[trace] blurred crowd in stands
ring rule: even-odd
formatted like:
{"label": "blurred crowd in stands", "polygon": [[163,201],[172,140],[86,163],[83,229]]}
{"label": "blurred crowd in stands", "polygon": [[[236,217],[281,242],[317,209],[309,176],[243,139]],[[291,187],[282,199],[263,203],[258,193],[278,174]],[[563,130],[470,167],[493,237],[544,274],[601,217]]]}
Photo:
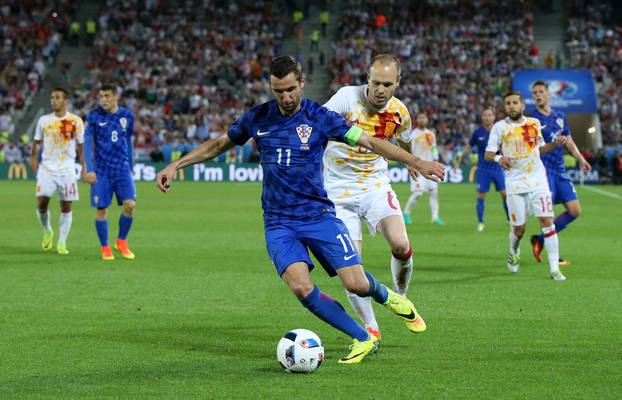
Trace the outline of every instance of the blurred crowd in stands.
{"label": "blurred crowd in stands", "polygon": [[[443,160],[448,163],[461,151],[469,136],[480,124],[478,112],[489,106],[495,107],[498,116],[504,115],[501,96],[511,88],[512,71],[521,68],[557,68],[562,66],[562,55],[548,53],[542,58],[533,37],[533,6],[531,2],[438,0],[408,4],[375,0],[348,0],[340,22],[339,37],[333,46],[335,53],[331,66],[331,93],[345,85],[365,83],[370,58],[379,53],[395,53],[402,62],[402,78],[398,96],[408,107],[413,115],[423,111],[428,115],[431,127],[436,131]],[[591,68],[597,83],[604,147],[593,154],[586,150],[585,156],[592,161],[605,179],[622,181],[622,145],[620,108],[622,104],[622,29],[612,23],[612,2],[566,2],[569,18],[566,68]]]}
{"label": "blurred crowd in stands", "polygon": [[[135,111],[135,145],[138,158],[168,161],[190,150],[200,142],[223,134],[230,123],[245,110],[270,99],[267,77],[267,67],[274,56],[281,52],[285,29],[282,16],[289,13],[280,2],[237,2],[223,1],[201,2],[182,2],[180,7],[167,7],[165,2],[132,1],[110,1],[100,16],[91,59],[87,65],[88,74],[77,78],[73,107],[83,114],[96,106],[98,85],[102,82],[113,82],[123,88],[122,103]],[[254,150],[250,144],[242,148],[235,149],[224,158],[249,159]]]}
{"label": "blurred crowd in stands", "polygon": [[[22,1],[0,0],[0,137],[4,141],[14,134],[16,121],[27,107],[32,96],[41,88],[48,64],[53,64],[58,53],[63,37],[67,34],[69,25],[69,17],[75,13],[75,3],[67,1],[48,2],[43,0],[35,1]],[[61,14],[52,12],[57,9]]]}
{"label": "blurred crowd in stands", "polygon": [[332,63],[332,91],[344,85],[365,83],[369,61],[377,53],[394,53],[402,60],[402,79],[398,95],[412,113],[425,112],[430,120],[430,124],[436,131],[439,143],[449,149],[462,143],[466,135],[476,129],[479,123],[477,111],[487,106],[499,106],[501,95],[511,87],[511,70],[532,66],[536,60],[529,54],[534,46],[532,29],[533,17],[527,3],[505,2],[471,2],[437,1],[426,4],[419,2],[408,5],[398,2],[388,3],[376,0],[348,0],[340,26],[340,37],[334,45],[336,55]]}
{"label": "blurred crowd in stands", "polygon": [[614,2],[594,2],[594,4],[575,4],[567,10],[569,15],[566,33],[566,47],[570,66],[574,68],[585,68],[590,69],[595,80],[598,96],[599,112],[604,148],[597,151],[595,155],[589,154],[600,171],[612,170],[614,174],[622,172],[622,167],[618,159],[622,153],[622,28],[620,13],[614,13]]}
{"label": "blurred crowd in stands", "polygon": [[[295,7],[295,1],[280,2],[267,0],[234,2],[223,0],[200,2],[184,1],[174,8],[161,1],[137,0],[107,0],[96,22],[97,34],[90,34],[85,42],[91,49],[86,69],[68,77],[73,95],[71,108],[83,116],[97,104],[97,87],[103,82],[113,82],[123,89],[121,104],[135,111],[136,159],[168,162],[182,155],[204,140],[222,135],[233,120],[245,110],[271,98],[267,80],[267,67],[274,56],[282,53],[284,41],[291,32],[286,25],[298,12],[298,27],[304,14]],[[344,85],[365,83],[368,61],[379,52],[392,52],[402,60],[402,80],[398,95],[413,113],[425,112],[437,134],[443,160],[449,163],[479,124],[479,110],[491,105],[502,115],[502,94],[511,88],[511,72],[518,68],[561,66],[561,54],[540,56],[533,34],[533,7],[531,2],[435,0],[407,3],[396,1],[364,0],[345,0],[337,23],[339,33],[333,44],[334,56],[329,66],[332,75],[331,94]],[[603,136],[605,147],[587,155],[601,172],[611,177],[617,169],[622,176],[622,134],[620,110],[622,103],[622,29],[610,18],[612,2],[589,6],[580,0],[566,4],[567,17],[565,67],[591,69],[597,83]],[[26,99],[40,87],[47,64],[53,62],[62,38],[69,32],[69,43],[76,45],[79,40],[66,16],[76,11],[64,2],[65,18],[54,17],[44,1],[15,2],[0,0],[0,36],[3,46],[0,56],[0,147],[4,131],[10,135],[15,111],[25,107]],[[219,161],[257,161],[258,155],[253,142],[222,156]],[[6,145],[1,157],[16,153]],[[24,35],[34,27],[35,35]]]}

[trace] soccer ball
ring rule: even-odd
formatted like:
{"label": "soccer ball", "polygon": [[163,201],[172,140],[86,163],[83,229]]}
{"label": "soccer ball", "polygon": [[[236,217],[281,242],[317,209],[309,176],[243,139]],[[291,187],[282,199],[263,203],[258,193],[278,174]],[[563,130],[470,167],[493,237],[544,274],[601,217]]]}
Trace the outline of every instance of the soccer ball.
{"label": "soccer ball", "polygon": [[282,337],[277,346],[277,358],[282,367],[288,372],[300,372],[313,373],[321,364],[324,357],[324,349],[318,336],[310,330],[304,329],[296,329],[288,332]]}

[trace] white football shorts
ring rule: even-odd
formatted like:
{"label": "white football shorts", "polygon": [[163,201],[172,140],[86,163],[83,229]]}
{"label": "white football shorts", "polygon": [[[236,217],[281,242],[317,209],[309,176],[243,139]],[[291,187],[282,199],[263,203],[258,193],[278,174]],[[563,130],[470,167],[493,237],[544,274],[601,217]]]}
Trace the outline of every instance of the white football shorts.
{"label": "white football shorts", "polygon": [[37,171],[36,196],[51,197],[57,190],[61,201],[75,201],[79,200],[77,179],[74,169],[67,173],[59,174],[55,174],[40,166]]}
{"label": "white football shorts", "polygon": [[553,205],[550,191],[546,190],[538,190],[538,191],[516,194],[508,194],[506,200],[511,223],[514,226],[520,226],[525,224],[528,216],[533,215],[537,217],[554,217]]}
{"label": "white football shorts", "polygon": [[438,183],[432,180],[426,178],[422,176],[418,176],[416,181],[410,177],[410,184],[411,192],[427,192],[435,190],[438,188]]}
{"label": "white football shorts", "polygon": [[352,196],[346,198],[336,199],[329,194],[329,198],[335,203],[336,216],[344,222],[350,234],[351,239],[362,241],[362,219],[366,223],[369,231],[372,235],[376,235],[377,226],[384,218],[395,215],[402,217],[401,207],[397,196],[390,185],[384,185],[379,188]]}

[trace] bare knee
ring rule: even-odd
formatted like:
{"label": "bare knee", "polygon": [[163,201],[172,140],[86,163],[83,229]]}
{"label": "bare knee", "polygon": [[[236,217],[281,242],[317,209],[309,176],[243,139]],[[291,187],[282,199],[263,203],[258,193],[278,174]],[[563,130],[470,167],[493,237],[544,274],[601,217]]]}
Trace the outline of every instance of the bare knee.
{"label": "bare knee", "polygon": [[568,212],[574,217],[576,218],[580,216],[581,214],[581,209],[580,205],[578,201],[574,201],[569,203],[568,203],[566,207]]}
{"label": "bare knee", "polygon": [[70,213],[72,210],[72,202],[61,202],[60,207],[62,213]]}
{"label": "bare knee", "polygon": [[541,228],[547,228],[553,226],[554,226],[554,222],[553,218],[548,217],[544,217],[542,218],[538,218]]}
{"label": "bare knee", "polygon": [[123,202],[123,213],[124,215],[129,217],[133,216],[133,214],[136,204],[136,202],[132,200],[127,200]]}
{"label": "bare knee", "polygon": [[342,279],[343,284],[346,289],[350,292],[360,296],[366,296],[369,292],[369,282],[366,276],[363,273],[362,275],[350,276],[346,279]]}
{"label": "bare knee", "polygon": [[38,197],[37,200],[37,207],[39,211],[39,212],[44,213],[48,210],[48,207],[50,198],[48,197]]}
{"label": "bare knee", "polygon": [[405,237],[394,240],[390,244],[392,253],[394,254],[401,255],[405,255],[409,252],[410,248],[410,244],[408,240],[409,239]]}
{"label": "bare knee", "polygon": [[96,219],[101,220],[105,220],[107,216],[107,209],[105,208],[98,208],[96,212]]}
{"label": "bare knee", "polygon": [[304,281],[298,281],[294,282],[287,282],[288,286],[294,295],[299,299],[303,299],[309,296],[309,294],[313,291],[314,287],[313,283],[309,281],[310,282]]}
{"label": "bare knee", "polygon": [[514,234],[518,239],[520,239],[524,236],[525,230],[525,226],[523,225],[521,226],[516,226],[513,228]]}

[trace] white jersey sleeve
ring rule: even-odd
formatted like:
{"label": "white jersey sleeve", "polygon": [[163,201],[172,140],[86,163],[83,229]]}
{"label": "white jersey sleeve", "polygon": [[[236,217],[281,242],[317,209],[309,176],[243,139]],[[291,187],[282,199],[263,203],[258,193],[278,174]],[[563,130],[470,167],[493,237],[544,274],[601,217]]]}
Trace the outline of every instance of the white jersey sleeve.
{"label": "white jersey sleeve", "polygon": [[76,142],[79,144],[83,144],[84,142],[85,128],[84,121],[79,116],[76,120]]}
{"label": "white jersey sleeve", "polygon": [[534,118],[535,121],[537,121],[537,124],[536,124],[538,131],[537,147],[539,148],[545,145],[546,143],[543,136],[542,132],[541,125],[540,121],[538,119]]}
{"label": "white jersey sleeve", "polygon": [[485,152],[489,152],[496,153],[500,150],[500,121],[495,123],[490,132]]}
{"label": "white jersey sleeve", "polygon": [[409,113],[405,113],[404,118],[403,124],[399,127],[396,133],[397,138],[401,141],[406,143],[410,143],[412,139],[412,121]]}
{"label": "white jersey sleeve", "polygon": [[36,141],[42,141],[44,136],[43,130],[42,127],[42,121],[44,117],[40,117],[37,122],[35,130],[34,139]]}
{"label": "white jersey sleeve", "polygon": [[345,116],[348,112],[350,110],[351,96],[348,95],[349,87],[343,87],[338,90],[324,105],[328,109],[337,113],[343,116]]}

